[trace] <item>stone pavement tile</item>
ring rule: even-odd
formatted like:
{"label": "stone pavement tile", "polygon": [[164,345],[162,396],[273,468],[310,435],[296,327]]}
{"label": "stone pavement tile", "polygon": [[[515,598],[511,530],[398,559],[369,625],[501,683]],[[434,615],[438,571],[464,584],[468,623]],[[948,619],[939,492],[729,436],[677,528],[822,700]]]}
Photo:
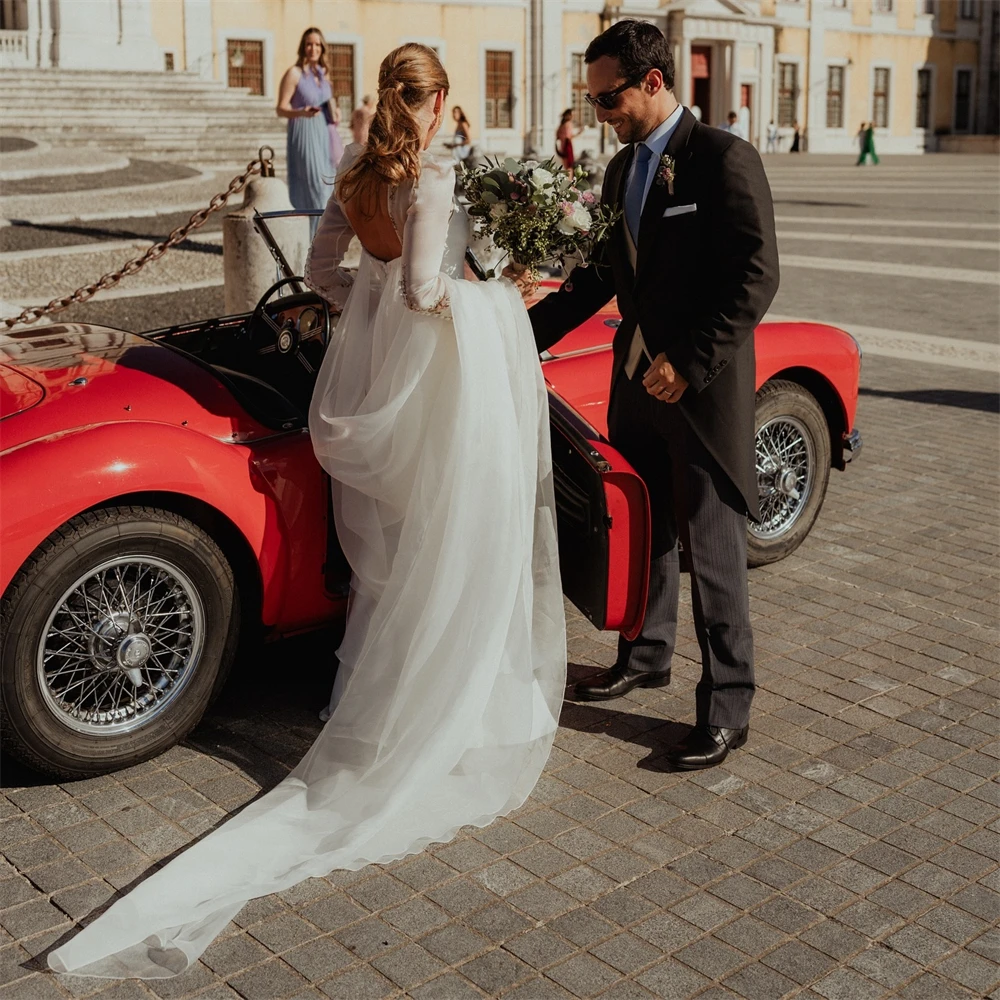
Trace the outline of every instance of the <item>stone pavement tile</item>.
{"label": "stone pavement tile", "polygon": [[501,902],[478,911],[465,919],[466,924],[497,944],[532,926],[532,922],[508,902]]}
{"label": "stone pavement tile", "polygon": [[655,1000],[654,994],[636,982],[628,980],[621,980],[599,996],[599,1000]]}
{"label": "stone pavement tile", "polygon": [[620,978],[619,973],[599,960],[587,954],[580,954],[548,970],[547,976],[563,987],[575,997],[585,998],[594,997]]}
{"label": "stone pavement tile", "polygon": [[291,913],[285,912],[252,925],[249,930],[250,935],[274,953],[279,954],[318,936],[319,932],[317,928]]}
{"label": "stone pavement tile", "polygon": [[564,959],[575,951],[574,947],[557,934],[545,927],[538,927],[508,940],[503,947],[533,969],[544,969],[553,964]]}
{"label": "stone pavement tile", "polygon": [[706,937],[676,951],[674,957],[711,979],[721,978],[742,964],[744,960],[739,952],[713,937]]}
{"label": "stone pavement tile", "polygon": [[925,928],[918,925],[908,925],[887,938],[885,943],[895,951],[908,957],[925,966],[932,964],[953,950],[953,944],[940,936]]}
{"label": "stone pavement tile", "polygon": [[215,940],[204,952],[201,961],[219,976],[228,977],[269,958],[269,951],[245,933]]}
{"label": "stone pavement tile", "polygon": [[812,990],[827,1000],[875,1000],[883,996],[883,988],[852,969],[842,968],[833,971],[818,983],[813,984]]}
{"label": "stone pavement tile", "polygon": [[477,840],[467,839],[454,842],[433,852],[436,858],[457,871],[464,873],[480,867],[498,859],[498,853]]}
{"label": "stone pavement tile", "polygon": [[924,973],[900,989],[898,993],[893,995],[901,1000],[982,1000],[964,988],[932,973]]}
{"label": "stone pavement tile", "polygon": [[551,884],[579,900],[590,900],[613,891],[616,887],[616,882],[587,865],[580,865],[550,879]]}
{"label": "stone pavement tile", "polygon": [[579,904],[577,898],[545,882],[538,882],[511,895],[508,900],[519,909],[538,920],[548,919],[573,908]]}
{"label": "stone pavement tile", "polygon": [[475,832],[474,837],[495,851],[505,854],[516,851],[538,842],[538,838],[523,828],[512,822],[505,820],[500,820],[485,828]]}
{"label": "stone pavement tile", "polygon": [[737,948],[748,955],[756,958],[775,947],[780,942],[785,940],[786,936],[772,927],[750,916],[745,916],[713,932],[714,936]]}
{"label": "stone pavement tile", "polygon": [[282,955],[283,960],[311,982],[319,981],[352,964],[356,957],[330,937],[326,936],[312,940],[293,948]]}
{"label": "stone pavement tile", "polygon": [[762,963],[779,972],[801,986],[808,985],[823,976],[839,964],[828,955],[799,940],[792,940],[782,945],[762,958]]}
{"label": "stone pavement tile", "polygon": [[662,958],[662,951],[631,933],[626,932],[589,949],[590,953],[625,975],[631,976]]}
{"label": "stone pavement tile", "polygon": [[913,886],[900,881],[893,881],[877,889],[868,896],[869,900],[890,910],[909,920],[928,910],[933,904],[936,897]]}
{"label": "stone pavement tile", "polygon": [[978,955],[965,951],[961,951],[941,961],[934,969],[936,973],[955,983],[984,996],[1000,984],[1000,966]]}
{"label": "stone pavement tile", "polygon": [[624,886],[596,900],[591,904],[591,908],[621,926],[627,926],[636,922],[657,908],[654,902],[637,892],[630,886]]}
{"label": "stone pavement tile", "polygon": [[[572,1000],[573,995],[547,978],[539,977],[522,984],[504,994],[504,1000]],[[441,1000],[452,1000],[452,997],[442,997]]]}
{"label": "stone pavement tile", "polygon": [[1000,928],[992,928],[970,943],[967,947],[972,951],[1000,965]]}
{"label": "stone pavement tile", "polygon": [[658,867],[658,863],[646,857],[626,848],[619,848],[591,859],[589,863],[592,868],[606,875],[617,883],[624,884],[650,872]]}
{"label": "stone pavement tile", "polygon": [[413,1000],[480,1000],[484,994],[456,972],[447,973],[411,990],[408,995]]}
{"label": "stone pavement tile", "polygon": [[246,1000],[281,1000],[299,992],[308,985],[303,977],[280,959],[273,959],[228,979],[229,984]]}
{"label": "stone pavement tile", "polygon": [[339,974],[321,984],[320,989],[332,1000],[380,1000],[398,993],[397,986],[369,966],[364,965]]}
{"label": "stone pavement tile", "polygon": [[384,921],[410,937],[416,937],[448,923],[449,917],[442,909],[428,900],[417,897],[409,900],[397,907],[384,911],[381,916]]}
{"label": "stone pavement tile", "polygon": [[1000,923],[1000,894],[980,885],[972,885],[953,896],[951,902],[962,909],[994,925]]}
{"label": "stone pavement tile", "polygon": [[405,938],[375,916],[332,933],[336,940],[357,957],[368,960],[402,943]]}
{"label": "stone pavement tile", "polygon": [[710,982],[706,977],[677,962],[672,957],[638,975],[636,980],[661,1000],[687,1000]]}
{"label": "stone pavement tile", "polygon": [[937,897],[945,897],[955,892],[966,884],[967,880],[931,862],[925,862],[901,875],[903,881]]}
{"label": "stone pavement tile", "polygon": [[796,983],[772,969],[760,964],[752,964],[728,976],[723,982],[724,986],[748,1000],[779,1000],[796,990]]}
{"label": "stone pavement tile", "polygon": [[78,920],[87,916],[115,895],[114,889],[107,883],[99,880],[95,880],[73,888],[62,890],[52,896],[52,900],[60,909],[71,917]]}
{"label": "stone pavement tile", "polygon": [[634,881],[627,889],[636,892],[654,903],[665,906],[692,893],[692,887],[688,882],[669,871],[661,869],[650,873]]}
{"label": "stone pavement tile", "polygon": [[151,992],[164,1000],[181,1000],[189,995],[194,994],[217,982],[216,975],[200,962],[196,963],[184,972],[167,979],[151,980],[146,983]]}
{"label": "stone pavement tile", "polygon": [[837,961],[842,963],[866,947],[866,938],[849,929],[834,919],[825,919],[820,923],[810,928],[799,936],[799,940],[817,949]]}
{"label": "stone pavement tile", "polygon": [[584,906],[551,920],[549,927],[578,947],[584,948],[617,932],[618,927]]}
{"label": "stone pavement tile", "polygon": [[495,901],[496,897],[468,878],[460,878],[426,891],[426,895],[453,916],[460,916],[482,908]]}
{"label": "stone pavement tile", "polygon": [[781,897],[777,897],[757,907],[752,911],[752,915],[786,933],[799,933],[808,927],[817,923],[822,919],[821,915],[810,908],[799,903],[794,900]]}
{"label": "stone pavement tile", "polygon": [[790,885],[803,879],[807,874],[805,870],[783,859],[771,856],[757,861],[746,868],[746,874],[775,889],[785,889]]}
{"label": "stone pavement tile", "polygon": [[505,897],[535,881],[535,876],[510,860],[500,860],[473,874],[473,878],[497,896]]}
{"label": "stone pavement tile", "polygon": [[446,965],[417,944],[406,944],[401,947],[378,955],[371,960],[371,964],[377,971],[403,989],[408,989],[436,976],[446,971]]}
{"label": "stone pavement tile", "polygon": [[872,980],[880,984],[887,989],[895,989],[912,978],[920,971],[921,965],[881,944],[873,944],[850,961],[849,966]]}
{"label": "stone pavement tile", "polygon": [[8,863],[14,866],[22,873],[26,873],[35,868],[67,857],[67,849],[53,837],[43,836],[20,843],[7,848],[2,852]]}
{"label": "stone pavement tile", "polygon": [[322,931],[336,931],[367,916],[367,911],[349,899],[343,893],[338,893],[297,909],[299,913]]}
{"label": "stone pavement tile", "polygon": [[16,940],[20,939],[67,924],[68,920],[66,915],[43,897],[0,911],[0,925]]}
{"label": "stone pavement tile", "polygon": [[458,971],[490,996],[495,996],[533,975],[530,967],[503,949],[498,948],[460,965]]}
{"label": "stone pavement tile", "polygon": [[613,842],[589,829],[582,826],[570,830],[555,837],[552,842],[558,848],[578,860],[586,860],[614,847]]}
{"label": "stone pavement tile", "polygon": [[453,923],[421,938],[419,942],[424,949],[450,966],[455,965],[476,955],[491,949],[493,945],[489,939],[462,925]]}
{"label": "stone pavement tile", "polygon": [[956,944],[963,944],[979,936],[988,926],[985,922],[974,916],[947,903],[940,903],[921,916],[918,921],[922,925]]}
{"label": "stone pavement tile", "polygon": [[772,888],[746,875],[737,872],[721,880],[711,887],[711,893],[742,910],[747,910],[768,898],[773,894]]}
{"label": "stone pavement tile", "polygon": [[669,909],[673,914],[705,931],[711,930],[727,923],[739,915],[740,910],[708,894],[697,893],[675,904]]}
{"label": "stone pavement tile", "polygon": [[401,903],[413,895],[413,889],[386,872],[382,872],[374,877],[347,887],[345,891],[357,902],[372,912]]}

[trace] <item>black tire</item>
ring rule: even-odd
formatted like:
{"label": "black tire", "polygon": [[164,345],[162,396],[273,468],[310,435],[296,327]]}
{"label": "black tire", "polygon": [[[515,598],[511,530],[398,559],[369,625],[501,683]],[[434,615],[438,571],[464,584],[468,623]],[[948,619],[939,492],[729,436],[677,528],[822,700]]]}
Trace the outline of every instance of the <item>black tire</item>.
{"label": "black tire", "polygon": [[[821,509],[826,493],[831,463],[830,433],[824,413],[814,396],[795,382],[772,379],[757,391],[755,427],[758,479],[764,522],[760,526],[748,521],[748,565],[754,567],[769,564],[785,558],[798,548],[809,533]],[[789,490],[796,490],[801,498],[797,500]],[[780,447],[782,441],[788,445],[787,451]],[[784,460],[774,461],[784,455]]]}
{"label": "black tire", "polygon": [[[0,601],[0,722],[3,750],[36,769],[63,778],[84,778],[130,766],[156,756],[184,738],[199,721],[231,665],[239,639],[240,603],[231,568],[219,547],[205,531],[181,515],[149,507],[121,506],[81,514],[53,533],[29,558]],[[166,651],[162,638],[175,645]]]}

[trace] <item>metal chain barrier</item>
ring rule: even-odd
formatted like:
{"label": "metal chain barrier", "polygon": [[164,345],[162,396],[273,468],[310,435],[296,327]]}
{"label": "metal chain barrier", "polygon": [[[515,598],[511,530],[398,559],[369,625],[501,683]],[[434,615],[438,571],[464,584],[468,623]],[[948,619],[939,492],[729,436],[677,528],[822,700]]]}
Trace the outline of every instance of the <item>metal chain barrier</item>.
{"label": "metal chain barrier", "polygon": [[42,317],[65,309],[74,304],[84,303],[100,292],[115,286],[125,277],[137,273],[150,262],[157,260],[173,247],[185,240],[190,232],[202,226],[212,214],[218,211],[226,205],[230,197],[241,192],[252,177],[259,174],[263,177],[274,177],[273,163],[274,151],[270,146],[261,146],[257,159],[248,164],[246,171],[232,180],[226,190],[215,195],[204,208],[194,213],[186,224],[173,230],[166,239],[148,248],[143,254],[128,261],[118,270],[107,273],[95,282],[77,289],[69,295],[51,300],[47,305],[26,308],[18,316],[5,318],[1,322],[8,329],[17,325],[34,323]]}

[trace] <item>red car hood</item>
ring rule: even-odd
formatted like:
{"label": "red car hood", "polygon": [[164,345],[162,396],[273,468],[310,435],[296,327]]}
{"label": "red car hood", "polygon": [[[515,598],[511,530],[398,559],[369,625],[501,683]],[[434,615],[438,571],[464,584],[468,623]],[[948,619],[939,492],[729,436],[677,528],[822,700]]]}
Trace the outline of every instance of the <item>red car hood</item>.
{"label": "red car hood", "polygon": [[180,353],[137,335],[104,327],[79,324],[61,324],[0,334],[0,400],[4,421],[2,427],[2,449],[7,450],[33,440],[102,424],[131,421],[178,424],[222,440],[245,440],[274,433],[250,418],[212,373]]}

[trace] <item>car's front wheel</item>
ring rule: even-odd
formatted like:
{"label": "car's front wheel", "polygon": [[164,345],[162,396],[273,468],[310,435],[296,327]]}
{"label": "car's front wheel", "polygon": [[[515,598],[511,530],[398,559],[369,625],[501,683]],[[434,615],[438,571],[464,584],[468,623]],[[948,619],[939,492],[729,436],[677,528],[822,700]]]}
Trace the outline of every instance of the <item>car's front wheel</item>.
{"label": "car's front wheel", "polygon": [[762,519],[759,525],[748,521],[748,561],[750,566],[760,566],[783,559],[797,548],[809,533],[823,504],[831,465],[830,435],[824,413],[814,396],[795,382],[773,379],[762,386],[756,395],[756,467]]}
{"label": "car's front wheel", "polygon": [[33,767],[64,778],[81,778],[130,766],[162,752],[186,736],[201,717],[234,655],[239,625],[239,598],[230,566],[212,538],[194,523],[174,513],[152,508],[123,506],[87,512],[71,520],[41,545],[8,588],[0,605],[0,645],[2,748]]}

